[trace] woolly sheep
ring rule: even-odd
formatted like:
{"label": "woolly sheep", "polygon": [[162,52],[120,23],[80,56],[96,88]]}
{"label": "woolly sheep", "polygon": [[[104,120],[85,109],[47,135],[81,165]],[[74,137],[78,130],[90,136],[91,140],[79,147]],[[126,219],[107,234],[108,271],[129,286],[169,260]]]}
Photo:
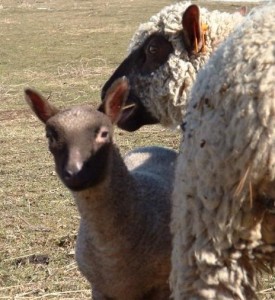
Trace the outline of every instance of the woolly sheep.
{"label": "woolly sheep", "polygon": [[49,142],[49,148],[54,158],[57,173],[64,184],[73,193],[81,218],[77,242],[76,257],[80,270],[92,285],[93,300],[106,300],[110,299],[125,300],[168,300],[170,293],[168,280],[171,268],[171,236],[169,227],[171,210],[170,203],[176,153],[175,151],[159,147],[146,147],[133,150],[126,157],[125,161],[129,163],[131,172],[127,167],[121,156],[117,147],[113,142],[113,124],[119,120],[123,103],[128,93],[128,81],[124,77],[115,82],[106,95],[106,115],[88,106],[80,106],[59,111],[51,105],[40,94],[28,88],[25,93],[27,101],[37,116],[46,126],[46,131]]}
{"label": "woolly sheep", "polygon": [[190,299],[257,299],[256,291],[257,287],[256,273],[259,269],[266,270],[275,263],[275,35],[275,4],[253,11],[246,20],[216,52],[198,75],[192,90],[186,116],[185,132],[176,166],[174,191],[172,198],[172,224],[173,242],[171,283],[175,300]]}
{"label": "woolly sheep", "polygon": [[148,23],[142,24],[132,38],[129,48],[129,55],[120,65],[102,88],[102,99],[104,99],[106,91],[118,77],[127,76],[130,82],[131,88],[121,120],[118,122],[118,126],[124,130],[133,131],[144,125],[158,123],[168,127],[178,125],[182,122],[183,115],[186,109],[187,97],[199,69],[203,66],[219,43],[226,38],[236,25],[242,21],[245,10],[233,14],[217,11],[211,12],[204,8],[200,8],[190,2],[179,2],[163,8],[159,13],[151,17]]}

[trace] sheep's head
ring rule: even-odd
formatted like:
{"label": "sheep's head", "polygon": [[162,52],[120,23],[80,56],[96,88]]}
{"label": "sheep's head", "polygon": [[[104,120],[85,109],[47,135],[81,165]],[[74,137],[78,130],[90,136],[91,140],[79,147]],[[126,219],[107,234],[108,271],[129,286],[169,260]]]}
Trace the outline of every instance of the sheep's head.
{"label": "sheep's head", "polygon": [[[130,54],[121,64],[105,84],[102,90],[102,99],[104,99],[107,90],[118,77],[125,76],[129,79],[131,87],[126,103],[126,108],[123,113],[123,117],[117,125],[123,129],[130,131],[136,130],[142,126],[148,124],[152,124],[161,122],[164,125],[171,125],[171,122],[180,123],[182,98],[186,98],[185,93],[188,90],[195,75],[195,70],[190,69],[192,60],[200,56],[204,56],[205,48],[205,34],[208,26],[200,21],[200,11],[197,5],[183,4],[182,3],[175,6],[168,7],[167,11],[160,13],[159,17],[158,24],[151,24],[150,29],[146,28],[141,30],[134,39],[137,43],[130,47]],[[180,70],[180,78],[173,78],[173,68]],[[149,98],[158,96],[164,104],[158,103],[158,99],[155,99],[156,106]],[[164,20],[163,15],[168,19],[173,17],[174,19],[168,20]],[[104,110],[103,104],[99,110]],[[170,120],[172,114],[175,120]],[[155,91],[159,90],[159,96]],[[185,65],[181,66],[184,61]],[[155,23],[153,19],[151,23]],[[180,61],[177,60],[179,56]]]}
{"label": "sheep's head", "polygon": [[117,124],[120,128],[130,131],[134,131],[147,124],[161,123],[163,126],[170,127],[178,126],[182,121],[186,108],[188,96],[198,71],[208,59],[213,51],[232,31],[236,25],[241,22],[246,11],[244,8],[233,14],[217,11],[209,11],[187,2],[178,2],[164,8],[157,14],[151,17],[147,23],[141,25],[134,35],[129,47],[129,56],[122,62],[102,88],[102,99],[104,99],[107,90],[118,77],[124,76],[128,78],[131,87],[126,103],[127,109],[124,110],[122,120]]}
{"label": "sheep's head", "polygon": [[106,115],[87,105],[79,106],[62,110],[56,108],[48,102],[45,98],[35,91],[30,89],[25,89],[25,96],[26,100],[36,115],[45,125],[49,148],[54,158],[57,173],[64,184],[70,189],[76,191],[86,189],[100,183],[106,176],[109,162],[110,148],[112,143],[113,129],[113,124],[119,121],[124,102],[128,94],[128,81],[124,78],[117,80],[106,93],[105,106],[105,111]]}

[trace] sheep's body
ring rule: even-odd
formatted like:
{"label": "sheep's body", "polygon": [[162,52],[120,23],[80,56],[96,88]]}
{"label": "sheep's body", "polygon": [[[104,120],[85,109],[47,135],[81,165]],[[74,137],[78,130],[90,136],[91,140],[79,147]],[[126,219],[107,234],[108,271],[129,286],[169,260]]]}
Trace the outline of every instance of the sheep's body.
{"label": "sheep's body", "polygon": [[140,170],[145,171],[154,175],[159,176],[163,176],[163,172],[165,172],[165,167],[162,166],[162,162],[167,165],[175,158],[170,156],[173,155],[174,157],[174,151],[168,156],[167,151],[163,151],[163,147],[151,146],[146,147],[137,148],[127,153],[124,158],[124,161],[128,169],[128,170],[136,172]]}
{"label": "sheep's body", "polygon": [[255,10],[246,20],[216,52],[199,74],[192,90],[186,117],[185,136],[177,163],[173,199],[172,223],[173,243],[171,282],[175,299],[256,299],[256,270],[269,264],[274,266],[275,258],[275,81],[275,5],[270,5],[264,8]]}
{"label": "sheep's body", "polygon": [[54,157],[57,174],[66,186],[71,190],[74,197],[81,217],[76,250],[76,257],[80,270],[92,285],[93,299],[98,300],[168,300],[170,293],[168,281],[170,272],[171,244],[170,224],[172,183],[173,183],[175,161],[177,155],[175,151],[158,147],[148,147],[136,149],[126,155],[125,162],[121,156],[119,150],[113,142],[113,127],[111,123],[115,123],[120,117],[124,98],[128,91],[127,81],[121,79],[111,88],[106,101],[107,116],[89,106],[81,106],[60,111],[51,106],[47,101],[34,91],[26,90],[26,99],[40,120],[46,124],[46,130],[49,141],[49,148]]}
{"label": "sheep's body", "polygon": [[[138,97],[142,104],[149,113],[164,126],[173,127],[181,124],[186,108],[188,96],[193,83],[199,70],[209,58],[212,53],[217,47],[244,18],[239,12],[233,14],[217,11],[209,11],[204,8],[200,8],[200,20],[206,29],[204,50],[198,53],[190,55],[183,40],[183,31],[182,18],[184,13],[191,4],[190,2],[179,2],[166,7],[157,14],[151,17],[149,22],[142,24],[133,36],[128,50],[130,55],[142,47],[149,37],[157,33],[163,36],[172,44],[173,50],[170,54],[167,61],[148,75],[138,71],[139,60],[135,58],[136,62],[131,69],[128,64],[124,68],[123,64],[116,70],[117,76],[126,75],[129,79],[132,93]],[[108,86],[116,77],[115,73],[106,84]],[[127,126],[120,127],[127,130]],[[141,116],[133,116],[136,118],[141,118]]]}

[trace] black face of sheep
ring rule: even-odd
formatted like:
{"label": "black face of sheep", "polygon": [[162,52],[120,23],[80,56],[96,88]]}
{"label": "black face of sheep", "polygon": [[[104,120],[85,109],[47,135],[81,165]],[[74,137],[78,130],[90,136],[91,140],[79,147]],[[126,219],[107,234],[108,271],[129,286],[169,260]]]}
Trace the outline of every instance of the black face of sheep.
{"label": "black face of sheep", "polygon": [[[134,131],[145,125],[160,123],[159,120],[150,113],[143,105],[138,93],[135,89],[139,76],[144,77],[149,76],[161,66],[166,63],[170,55],[174,50],[171,42],[161,33],[152,33],[140,47],[136,49],[122,62],[102,88],[101,98],[103,102],[105,97],[106,92],[116,79],[125,75],[128,79],[131,87],[120,122],[117,125],[122,129],[129,131]],[[204,35],[200,19],[199,8],[195,5],[190,5],[183,14],[182,19],[182,32],[180,33],[184,46],[189,56],[204,51]],[[99,107],[99,110],[104,112],[104,103]]]}
{"label": "black face of sheep", "polygon": [[[131,132],[135,131],[141,127],[146,124],[156,124],[160,122],[153,116],[150,113],[144,106],[139,99],[139,97],[135,95],[134,91],[130,91],[123,110],[122,113],[121,119],[118,121],[117,125],[121,128],[130,132]],[[103,102],[99,107],[98,110],[104,113],[105,111],[104,99]],[[105,91],[102,91],[102,97],[105,97]],[[116,79],[113,80],[111,84],[116,80]],[[119,76],[118,77],[114,77],[114,78],[118,78]]]}
{"label": "black face of sheep", "polygon": [[[101,98],[104,99],[106,95],[106,92],[117,79],[125,75],[133,82],[135,81],[135,75],[138,74],[145,76],[149,75],[166,62],[169,56],[173,51],[173,48],[170,42],[166,40],[166,38],[159,34],[154,34],[148,38],[140,48],[134,51],[124,60],[104,86],[101,94]],[[146,109],[135,92],[133,88],[132,88],[126,101],[122,116],[117,125],[121,128],[130,131],[134,131],[146,124],[155,124],[159,121],[149,113]],[[99,108],[100,111],[104,112],[104,103]]]}

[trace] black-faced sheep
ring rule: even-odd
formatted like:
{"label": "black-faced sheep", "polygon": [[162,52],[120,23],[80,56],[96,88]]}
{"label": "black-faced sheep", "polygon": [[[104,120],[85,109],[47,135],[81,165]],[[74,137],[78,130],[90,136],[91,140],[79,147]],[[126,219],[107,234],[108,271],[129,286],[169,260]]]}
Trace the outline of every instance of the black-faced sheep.
{"label": "black-faced sheep", "polygon": [[[124,162],[117,147],[113,142],[113,124],[119,121],[123,105],[128,93],[128,84],[126,79],[118,79],[106,94],[105,105],[106,115],[94,109],[90,106],[80,106],[59,111],[34,90],[27,89],[25,93],[26,99],[37,116],[46,126],[46,132],[49,143],[49,149],[54,157],[57,174],[68,189],[70,189],[75,199],[81,218],[77,242],[76,257],[80,270],[92,285],[93,300],[108,300],[112,299],[121,300],[168,300],[170,295],[169,282],[171,247],[171,236],[169,227],[171,208],[171,198],[176,152],[168,149],[157,147],[138,148],[128,154]],[[130,171],[126,168],[128,163]]]}
{"label": "black-faced sheep", "polygon": [[[244,20],[240,12],[232,14],[218,11],[209,12],[206,8],[200,8],[196,5],[189,2],[180,2],[166,7],[150,18],[149,22],[142,24],[134,35],[129,47],[129,55],[121,64],[105,84],[102,90],[102,99],[104,99],[107,90],[118,77],[125,76],[129,79],[131,88],[126,103],[127,109],[124,110],[118,126],[124,130],[133,131],[147,124],[160,123],[165,126],[173,126],[181,124],[186,107],[187,98],[198,71],[203,66],[219,43],[225,39],[237,24]],[[103,105],[100,110],[105,110]]]}
{"label": "black-faced sheep", "polygon": [[275,4],[259,9],[255,9],[247,19],[213,55],[205,67],[198,75],[192,90],[186,116],[185,133],[177,163],[173,196],[172,228],[173,238],[172,271],[171,281],[174,299],[178,300],[187,299],[257,299],[257,270],[262,269],[266,270],[275,263],[275,34]]}

